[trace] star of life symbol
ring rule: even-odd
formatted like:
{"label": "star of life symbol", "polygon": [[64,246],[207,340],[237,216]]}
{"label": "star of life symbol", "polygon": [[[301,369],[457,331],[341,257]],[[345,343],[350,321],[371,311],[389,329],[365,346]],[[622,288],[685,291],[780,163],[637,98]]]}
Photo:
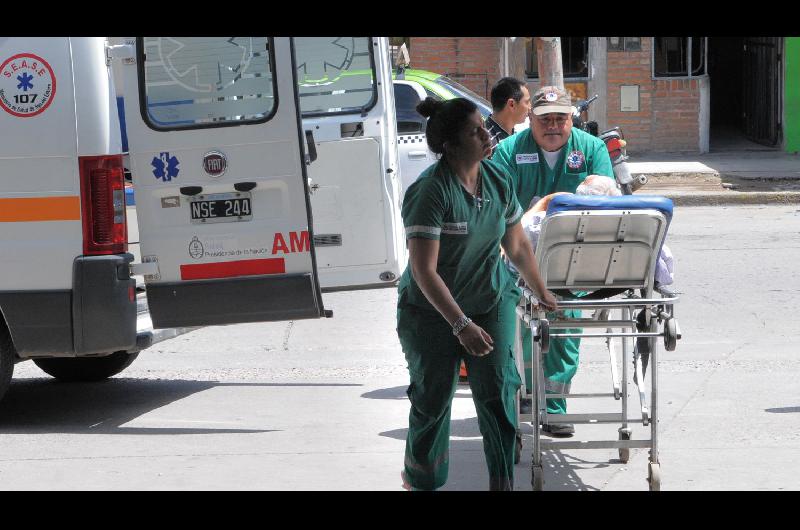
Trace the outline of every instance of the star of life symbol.
{"label": "star of life symbol", "polygon": [[21,74],[23,75],[17,76],[17,80],[21,82],[17,86],[18,89],[21,89],[26,92],[30,89],[33,89],[33,85],[31,82],[33,76],[26,73]]}
{"label": "star of life symbol", "polygon": [[545,94],[545,99],[548,101],[553,102],[551,101],[556,101],[558,98],[557,94],[554,92],[549,92]]}
{"label": "star of life symbol", "polygon": [[354,37],[316,37],[304,39],[295,43],[298,48],[296,56],[307,58],[297,66],[297,76],[299,85],[304,88],[330,85],[340,80],[343,73],[350,69],[354,60],[356,43]]}
{"label": "star of life symbol", "polygon": [[159,179],[165,182],[171,181],[173,178],[177,178],[180,169],[178,168],[179,162],[175,156],[170,156],[169,152],[161,152],[159,157],[154,157],[151,164],[154,168],[153,173],[156,179]]}
{"label": "star of life symbol", "polygon": [[567,162],[568,166],[572,169],[578,169],[583,164],[584,160],[584,155],[581,151],[575,150],[570,153],[567,157]]}
{"label": "star of life symbol", "polygon": [[[178,37],[162,37],[152,41],[157,47],[157,52],[163,66],[163,71],[174,83],[191,92],[209,93],[226,89],[241,80],[250,78],[254,75],[249,69],[252,61],[257,57],[262,57],[267,53],[263,50],[257,51],[253,37]],[[213,52],[204,52],[214,57],[216,64],[211,68],[203,64],[203,59],[198,59],[198,47],[210,45]]]}

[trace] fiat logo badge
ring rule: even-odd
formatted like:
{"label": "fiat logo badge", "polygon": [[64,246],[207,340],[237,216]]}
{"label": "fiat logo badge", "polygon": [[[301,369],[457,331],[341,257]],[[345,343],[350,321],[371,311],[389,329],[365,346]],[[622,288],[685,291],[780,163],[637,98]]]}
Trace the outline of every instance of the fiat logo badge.
{"label": "fiat logo badge", "polygon": [[222,176],[225,172],[227,168],[227,158],[221,151],[210,151],[203,156],[203,167],[207,174],[215,178]]}

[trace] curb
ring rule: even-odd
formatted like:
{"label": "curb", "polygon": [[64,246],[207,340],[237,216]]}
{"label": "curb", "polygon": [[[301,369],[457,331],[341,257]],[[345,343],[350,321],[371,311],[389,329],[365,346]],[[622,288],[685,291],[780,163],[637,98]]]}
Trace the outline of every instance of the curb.
{"label": "curb", "polygon": [[689,192],[685,193],[676,192],[664,193],[658,193],[653,190],[654,194],[661,195],[672,200],[674,205],[689,206],[747,205],[758,204],[800,204],[800,192],[796,191],[752,192],[739,192],[733,191],[698,193]]}

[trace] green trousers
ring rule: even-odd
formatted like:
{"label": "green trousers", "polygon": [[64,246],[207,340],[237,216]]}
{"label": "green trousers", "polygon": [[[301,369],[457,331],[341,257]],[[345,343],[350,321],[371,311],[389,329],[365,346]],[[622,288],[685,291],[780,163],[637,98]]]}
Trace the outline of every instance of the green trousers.
{"label": "green trousers", "polygon": [[414,489],[433,490],[444,485],[448,477],[451,405],[457,384],[460,361],[465,360],[470,386],[477,413],[490,480],[489,490],[513,490],[513,483],[516,419],[516,394],[521,382],[513,357],[513,346],[518,292],[505,294],[498,304],[485,315],[468,315],[494,339],[494,350],[484,357],[474,357],[466,352],[452,333],[451,325],[438,313],[403,304],[402,297],[398,305],[398,336],[408,364],[410,383],[407,392],[411,404],[404,462],[406,478]]}
{"label": "green trousers", "polygon": [[[571,380],[576,373],[578,367],[580,338],[569,338],[561,339],[551,338],[549,350],[544,356],[545,391],[555,393],[569,393]],[[521,323],[522,329],[523,358],[527,366],[532,362],[531,332],[529,327]],[[548,414],[565,414],[567,409],[566,398],[548,398],[546,402]],[[531,368],[525,368],[525,374],[526,390],[533,391]],[[563,310],[564,318],[581,318],[581,310]],[[557,330],[557,332],[581,333],[581,329],[570,329],[568,330]],[[553,320],[556,314],[548,312],[547,316],[548,320]]]}

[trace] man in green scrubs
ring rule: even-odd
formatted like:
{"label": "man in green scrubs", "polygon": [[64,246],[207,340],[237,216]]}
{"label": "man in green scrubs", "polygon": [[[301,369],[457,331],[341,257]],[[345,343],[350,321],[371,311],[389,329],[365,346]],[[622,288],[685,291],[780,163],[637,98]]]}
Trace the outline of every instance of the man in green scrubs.
{"label": "man in green scrubs", "polygon": [[[528,209],[544,196],[558,191],[574,193],[578,185],[589,175],[594,174],[614,178],[611,161],[606,146],[602,140],[572,126],[572,108],[570,94],[560,87],[546,86],[535,92],[532,98],[531,129],[519,132],[500,142],[494,152],[492,160],[506,167],[511,174],[518,199],[523,209]],[[550,343],[550,351],[544,356],[545,391],[553,393],[569,394],[570,383],[577,370],[580,338],[554,339]],[[575,432],[572,424],[553,422],[542,427],[544,431],[555,436],[570,436]],[[547,414],[566,414],[566,399],[547,399]],[[523,358],[529,363],[532,357],[529,328],[523,328]],[[581,314],[579,310],[565,310],[565,318],[579,318]],[[531,371],[526,369],[526,388],[531,389],[532,378]],[[548,319],[556,316],[548,313]],[[581,332],[574,329],[568,332]]]}

